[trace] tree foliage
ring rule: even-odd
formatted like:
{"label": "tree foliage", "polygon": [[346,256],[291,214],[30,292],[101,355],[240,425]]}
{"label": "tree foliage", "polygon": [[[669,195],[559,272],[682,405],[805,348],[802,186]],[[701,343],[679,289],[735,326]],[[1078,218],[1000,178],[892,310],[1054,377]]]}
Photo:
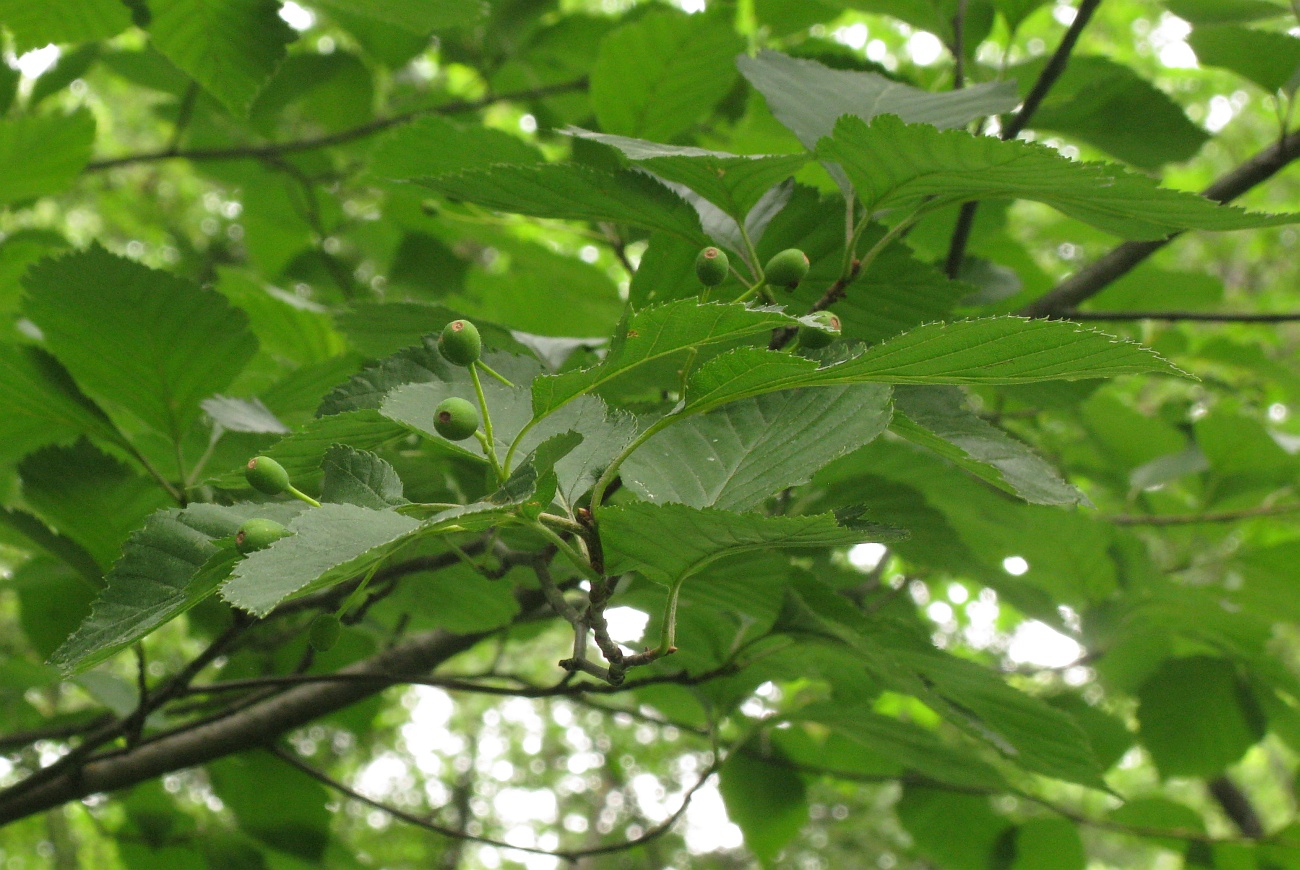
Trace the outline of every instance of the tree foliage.
{"label": "tree foliage", "polygon": [[[1300,764],[1296,608],[1300,379],[1292,259],[1300,195],[1286,170],[1300,146],[1289,126],[1300,66],[1294,10],[1278,0],[711,0],[707,3],[536,1],[0,0],[0,321],[0,639],[0,857],[10,867],[939,867],[966,870],[1148,865],[1165,852],[1205,868],[1300,867],[1293,775]],[[707,245],[728,268],[696,272]]]}

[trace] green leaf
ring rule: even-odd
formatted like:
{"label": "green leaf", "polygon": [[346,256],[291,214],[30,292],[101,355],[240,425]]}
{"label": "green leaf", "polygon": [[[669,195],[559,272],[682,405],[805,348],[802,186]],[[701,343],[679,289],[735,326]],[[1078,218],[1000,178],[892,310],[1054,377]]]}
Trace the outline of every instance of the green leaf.
{"label": "green leaf", "polygon": [[969,787],[1000,788],[1005,786],[1003,777],[976,754],[942,742],[935,733],[918,725],[878,713],[868,705],[839,702],[820,702],[798,709],[794,720],[815,722],[826,726],[860,744],[868,747],[916,772],[940,782]]}
{"label": "green leaf", "polygon": [[0,204],[16,203],[37,197],[60,193],[74,182],[91,157],[96,125],[92,114],[83,108],[65,116],[51,115],[28,115],[0,121],[0,164],[6,168],[0,176]]}
{"label": "green leaf", "polygon": [[627,412],[609,408],[598,396],[581,396],[556,412],[549,415],[522,438],[518,450],[526,455],[548,439],[568,431],[582,435],[582,442],[555,463],[554,469],[557,475],[557,492],[571,508],[593,485],[608,466],[637,435],[637,420]]}
{"label": "green leaf", "polygon": [[1264,736],[1265,724],[1257,704],[1245,684],[1241,682],[1232,663],[1226,660],[1200,656],[1167,660],[1138,690],[1140,737],[1163,777],[1213,777],[1238,760]]}
{"label": "green leaf", "polygon": [[[384,416],[428,437],[442,449],[452,454],[481,461],[487,461],[477,440],[450,441],[436,431],[434,413],[438,403],[449,397],[465,398],[477,407],[476,394],[465,369],[459,369],[453,382],[435,381],[408,384],[391,391],[383,401],[381,412]],[[529,389],[522,385],[508,387],[492,378],[481,376],[481,383],[493,423],[493,434],[498,457],[503,459],[515,438],[532,418]],[[489,360],[494,369],[511,379],[511,374],[498,368]]]}
{"label": "green leaf", "polygon": [[548,164],[536,166],[496,166],[490,169],[465,171],[423,179],[419,183],[448,197],[478,204],[496,210],[549,218],[617,223],[664,231],[703,245],[705,241],[695,212],[686,202],[653,179],[632,170],[608,172],[572,164]]}
{"label": "green leaf", "polygon": [[1039,8],[1048,4],[1051,0],[993,0],[995,6],[1006,19],[1009,30],[1014,34],[1025,19]]}
{"label": "green leaf", "polygon": [[213,541],[233,536],[243,520],[258,516],[285,522],[300,510],[296,505],[245,505],[230,507],[198,503],[183,510],[172,509],[154,514],[128,541],[120,558],[106,578],[107,584],[86,620],[49,660],[66,674],[78,673],[102,661],[199,603],[221,585],[238,556],[232,549],[222,550]]}
{"label": "green leaf", "polygon": [[1027,770],[1097,788],[1105,788],[1101,770],[1085,733],[1069,715],[1007,684],[997,673],[967,660],[933,650],[915,651],[893,650],[896,660],[920,674],[932,691],[944,699],[949,706],[940,713],[975,736],[987,741],[1003,754]]}
{"label": "green leaf", "polygon": [[[906,534],[897,529],[875,525],[842,525],[834,515],[780,516],[735,513],[710,508],[696,509],[683,505],[638,503],[625,506],[603,508],[598,515],[611,573],[638,570],[652,580],[670,584],[696,573],[722,557],[750,551],[785,548],[815,548],[848,546],[865,541],[895,541]],[[663,546],[666,541],[672,541],[672,547]]]}
{"label": "green leaf", "polygon": [[89,434],[102,441],[121,444],[123,440],[105,413],[91,400],[83,394],[58,360],[39,348],[0,344],[0,402],[7,411],[0,415],[0,455],[15,460],[32,449],[48,443],[71,440],[82,434]]}
{"label": "green leaf", "polygon": [[[1108,819],[1119,824],[1136,828],[1205,835],[1205,824],[1200,813],[1184,804],[1161,797],[1148,797],[1127,801],[1108,815]],[[1176,852],[1184,851],[1187,844],[1185,839],[1176,836],[1166,837],[1149,837],[1149,841]]]}
{"label": "green leaf", "polygon": [[1179,17],[1197,26],[1234,23],[1241,23],[1292,15],[1291,10],[1284,5],[1270,0],[1166,0],[1165,4],[1169,10]]}
{"label": "green leaf", "polygon": [[153,480],[134,472],[121,462],[101,452],[88,442],[81,440],[70,446],[46,447],[25,457],[18,467],[24,500],[62,533],[81,544],[105,569],[114,562],[130,532],[156,510],[167,505],[171,501]]}
{"label": "green leaf", "polygon": [[330,837],[330,827],[333,814],[327,805],[333,796],[324,786],[301,771],[287,765],[268,752],[256,750],[226,757],[207,765],[206,770],[213,791],[237,821],[240,830],[250,834],[270,846],[318,866],[322,864]]}
{"label": "green leaf", "polygon": [[1071,380],[1143,373],[1182,374],[1177,368],[1142,346],[1064,322],[1006,317],[989,318],[926,325],[838,361],[833,356],[821,365],[814,359],[753,348],[741,348],[719,355],[696,371],[687,384],[685,411],[696,413],[747,397],[796,387],[862,383],[927,384],[1008,384],[1050,380]]}
{"label": "green leaf", "polygon": [[256,96],[275,72],[285,55],[285,45],[296,38],[296,33],[278,16],[278,4],[269,0],[149,0],[152,19],[149,29],[151,44],[174,64],[189,75],[233,114],[246,117]]}
{"label": "green leaf", "polygon": [[578,371],[538,378],[533,385],[533,414],[542,417],[581,394],[592,391],[638,367],[695,348],[746,337],[796,323],[795,319],[775,308],[754,308],[739,304],[700,304],[693,300],[682,300],[641,309],[633,314],[612,344],[606,357],[599,365]]}
{"label": "green leaf", "polygon": [[791,390],[743,400],[668,427],[639,447],[619,469],[623,482],[634,492],[653,503],[676,502],[698,508],[711,507],[738,512],[757,508],[768,497],[785,488],[805,483],[817,469],[876,438],[890,422],[890,388],[873,384],[818,390]]}
{"label": "green leaf", "polygon": [[1087,864],[1087,855],[1077,825],[1062,818],[1043,818],[1026,821],[1017,828],[1015,840],[1015,860],[1010,870],[1084,870]]}
{"label": "green leaf", "polygon": [[655,142],[593,132],[570,126],[563,131],[571,135],[600,142],[618,149],[623,155],[664,180],[684,185],[739,222],[743,222],[751,210],[772,187],[795,174],[809,159],[807,154],[742,156],[688,147],[663,145]]}
{"label": "green leaf", "polygon": [[28,272],[26,310],[44,334],[47,347],[66,365],[81,387],[113,409],[121,409],[177,443],[200,414],[200,400],[227,386],[254,353],[258,344],[247,328],[247,319],[218,294],[94,247],[86,251],[42,262]]}
{"label": "green leaf", "polygon": [[975,199],[1014,198],[1040,201],[1076,219],[1127,239],[1156,240],[1185,229],[1229,230],[1276,226],[1296,221],[1296,216],[1257,214],[1218,204],[1192,193],[1161,188],[1151,178],[1104,164],[1073,162],[1042,145],[987,136],[973,136],[961,130],[941,131],[927,125],[906,124],[894,116],[879,116],[870,125],[854,117],[837,122],[833,138],[823,139],[816,148],[819,157],[840,163],[868,211],[890,208],[909,212],[933,197],[946,204]]}
{"label": "green leaf", "polygon": [[0,525],[5,531],[16,533],[17,540],[5,535],[6,542],[26,548],[32,543],[76,572],[93,587],[98,587],[103,582],[103,571],[93,555],[80,544],[69,537],[50,528],[43,520],[28,512],[12,508],[0,508]]}
{"label": "green leaf", "polygon": [[994,856],[998,844],[1011,824],[1009,820],[993,812],[988,796],[961,794],[934,788],[908,785],[895,807],[898,819],[914,841],[917,850],[947,870],[982,870],[999,865]]}
{"label": "green leaf", "polygon": [[590,78],[590,99],[598,121],[604,132],[659,141],[670,141],[689,128],[725,96],[732,87],[736,76],[733,59],[746,45],[726,19],[717,15],[685,15],[677,11],[655,10],[610,33],[602,41]]}
{"label": "green leaf", "polygon": [[899,387],[895,394],[895,405],[899,413],[890,428],[905,438],[933,450],[978,477],[1031,503],[1069,505],[1090,503],[1086,496],[1075,487],[1063,480],[1055,469],[1027,446],[985,421],[968,408],[964,394],[956,387]]}
{"label": "green leaf", "polygon": [[[1155,170],[1165,163],[1185,161],[1193,157],[1210,137],[1203,129],[1188,119],[1182,108],[1167,95],[1127,66],[1103,57],[1074,56],[1032,119],[1033,129],[1055,131],[1088,143],[1123,161],[1144,169]],[[1022,93],[1028,93],[1046,61],[1011,70],[1020,80]],[[1136,128],[1143,132],[1139,137],[1131,134]]]}
{"label": "green leaf", "polygon": [[[372,450],[406,436],[409,431],[374,410],[364,409],[315,419],[261,452],[282,464],[298,488],[312,488],[321,478],[320,466],[322,458],[329,448],[336,444],[344,444],[363,450]],[[211,482],[220,489],[249,490],[242,466],[222,475]]]}
{"label": "green leaf", "polygon": [[116,35],[132,24],[130,12],[120,0],[58,0],[54,2],[32,2],[28,0],[0,0],[0,20],[15,38],[15,48],[18,54],[53,43],[63,44],[105,39]]}
{"label": "green leaf", "polygon": [[956,91],[930,92],[903,84],[873,73],[832,69],[812,60],[791,57],[776,51],[764,50],[755,57],[741,57],[736,61],[741,72],[764,97],[776,118],[792,131],[807,148],[813,149],[820,139],[831,134],[840,116],[851,115],[867,120],[882,114],[897,115],[911,123],[922,123],[944,128],[959,127],[976,118],[1011,111],[1018,102],[1014,82],[979,84]]}
{"label": "green leaf", "polygon": [[485,16],[486,4],[477,0],[317,0],[325,7],[388,23],[414,33],[427,34],[433,30],[472,24]]}
{"label": "green leaf", "polygon": [[746,846],[759,858],[764,867],[771,867],[779,851],[795,837],[808,819],[808,803],[805,784],[799,774],[780,762],[762,757],[760,744],[753,742],[732,751],[719,771],[719,788],[726,807],[728,818],[740,827],[744,834]]}
{"label": "green leaf", "polygon": [[253,553],[236,565],[231,578],[222,589],[222,597],[231,604],[260,617],[266,615],[286,598],[323,588],[359,575],[383,561],[392,553],[394,545],[421,529],[421,522],[388,510],[373,510],[349,504],[326,504],[302,513],[288,524],[291,535],[262,550]]}
{"label": "green leaf", "polygon": [[339,444],[331,447],[326,453],[322,463],[323,478],[321,500],[327,502],[351,504],[375,510],[379,510],[407,503],[403,495],[403,483],[391,465],[375,454]]}
{"label": "green leaf", "polygon": [[542,162],[542,155],[535,148],[516,137],[499,130],[480,126],[463,126],[441,117],[431,115],[419,118],[388,133],[378,142],[370,156],[371,172],[380,177],[403,180],[442,175],[473,169],[486,169],[495,164],[536,164]]}
{"label": "green leaf", "polygon": [[1187,39],[1201,64],[1227,69],[1255,83],[1268,92],[1283,90],[1294,92],[1293,77],[1300,68],[1300,39],[1284,33],[1259,30],[1226,24],[1212,27],[1197,27]]}

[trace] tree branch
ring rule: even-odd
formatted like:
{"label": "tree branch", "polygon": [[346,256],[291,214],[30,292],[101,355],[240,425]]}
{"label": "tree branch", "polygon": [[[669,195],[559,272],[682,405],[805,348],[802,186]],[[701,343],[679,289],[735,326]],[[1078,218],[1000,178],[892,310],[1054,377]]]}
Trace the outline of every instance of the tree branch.
{"label": "tree branch", "polygon": [[462,100],[382,118],[336,133],[294,141],[256,146],[239,146],[182,150],[174,144],[162,150],[130,154],[93,161],[86,165],[85,171],[92,172],[130,165],[176,159],[201,160],[266,159],[344,144],[380,133],[390,128],[426,115],[447,115],[471,112],[501,101],[534,99],[583,89],[588,85],[585,79],[509,93],[492,95],[475,100]]}
{"label": "tree branch", "polygon": [[[1054,85],[1067,67],[1070,56],[1082,33],[1100,4],[1102,0],[1082,0],[1074,18],[1053,55],[1043,69],[1017,112],[1002,130],[1000,138],[1005,141],[1015,138],[1029,123]],[[963,204],[955,225],[944,270],[950,279],[956,279],[960,271],[978,207],[978,200]]]}
{"label": "tree branch", "polygon": [[[80,760],[37,783],[22,781],[0,796],[0,826],[91,794],[118,790],[174,771],[202,764],[271,741],[281,734],[378,693],[389,684],[389,675],[417,676],[430,671],[491,634],[487,632],[460,634],[437,631],[423,634],[342,670],[340,674],[363,675],[370,673],[381,675],[379,680],[339,681],[297,687],[251,704],[227,716],[147,738],[134,747],[106,755]],[[520,596],[523,613],[532,613],[544,603],[540,592],[524,591]],[[43,770],[28,780],[42,776]]]}
{"label": "tree branch", "polygon": [[[1124,243],[1114,248],[1095,262],[1072,275],[1043,296],[1021,309],[1020,314],[1031,317],[1063,317],[1062,313],[1073,309],[1131,270],[1182,233],[1176,233],[1163,240]],[[1203,196],[1221,203],[1227,203],[1274,176],[1300,155],[1300,131],[1289,134],[1222,176],[1201,192]]]}
{"label": "tree branch", "polygon": [[1207,787],[1211,795],[1237,827],[1243,836],[1253,839],[1262,839],[1265,835],[1264,826],[1249,796],[1225,773],[1208,782]]}

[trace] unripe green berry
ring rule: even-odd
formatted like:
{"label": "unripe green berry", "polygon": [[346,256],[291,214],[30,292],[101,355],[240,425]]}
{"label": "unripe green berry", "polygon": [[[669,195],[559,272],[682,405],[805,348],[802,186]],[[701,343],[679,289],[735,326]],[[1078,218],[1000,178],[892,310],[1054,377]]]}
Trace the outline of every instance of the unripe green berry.
{"label": "unripe green berry", "polygon": [[313,650],[320,652],[327,652],[335,646],[341,633],[341,621],[335,614],[320,614],[314,618],[309,629],[309,643]]}
{"label": "unripe green berry", "polygon": [[771,285],[792,288],[798,285],[808,273],[810,266],[810,262],[807,256],[801,249],[791,248],[782,251],[774,255],[765,266],[765,278]]}
{"label": "unripe green berry", "polygon": [[290,484],[289,475],[282,465],[272,458],[265,456],[258,456],[248,462],[245,469],[245,475],[248,482],[253,488],[267,495],[277,495],[286,491]]}
{"label": "unripe green berry", "polygon": [[458,397],[452,397],[442,401],[435,409],[434,424],[436,431],[445,438],[455,441],[467,439],[474,435],[479,425],[479,412],[470,402]]}
{"label": "unripe green berry", "polygon": [[439,340],[439,350],[448,361],[458,366],[468,366],[478,360],[481,354],[482,344],[480,333],[469,320],[454,320],[445,326]]}
{"label": "unripe green berry", "polygon": [[801,323],[798,332],[800,346],[810,349],[817,349],[825,347],[841,335],[841,321],[836,315],[825,311],[818,311],[807,318],[815,321],[816,325]]}
{"label": "unripe green berry", "polygon": [[236,550],[240,553],[246,555],[269,546],[278,540],[291,534],[284,526],[277,522],[268,519],[254,518],[244,522],[237,531],[235,539]]}
{"label": "unripe green berry", "polygon": [[729,272],[729,261],[725,252],[716,247],[710,246],[701,250],[695,261],[695,268],[698,279],[705,287],[714,287],[724,282]]}

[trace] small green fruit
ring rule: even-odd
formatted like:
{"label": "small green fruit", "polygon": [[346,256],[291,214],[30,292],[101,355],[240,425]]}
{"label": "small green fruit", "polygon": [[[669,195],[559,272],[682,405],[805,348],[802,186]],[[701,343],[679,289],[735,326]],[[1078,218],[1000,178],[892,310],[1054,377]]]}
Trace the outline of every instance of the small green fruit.
{"label": "small green fruit", "polygon": [[817,349],[825,347],[841,335],[841,321],[836,315],[825,311],[818,311],[808,317],[815,321],[817,325],[801,324],[798,331],[798,335],[800,346],[809,349]]}
{"label": "small green fruit", "polygon": [[320,614],[314,618],[309,629],[309,643],[313,650],[320,652],[327,652],[335,646],[341,633],[341,621],[335,614]]}
{"label": "small green fruit", "polygon": [[452,397],[442,401],[435,409],[434,424],[436,431],[445,438],[455,441],[464,440],[474,435],[479,425],[479,411],[469,402],[462,398]]}
{"label": "small green fruit", "polygon": [[235,540],[237,552],[246,555],[269,546],[278,540],[291,534],[284,526],[277,522],[267,519],[256,518],[245,521],[238,529]]}
{"label": "small green fruit", "polygon": [[482,344],[480,333],[472,323],[466,320],[454,320],[446,325],[439,338],[439,348],[444,358],[455,365],[468,366],[478,360],[481,354]]}
{"label": "small green fruit", "polygon": [[259,456],[250,460],[246,465],[245,474],[248,483],[255,489],[267,495],[278,495],[286,491],[290,485],[289,475],[282,465],[272,458],[265,456]]}
{"label": "small green fruit", "polygon": [[791,248],[782,251],[774,255],[767,263],[765,269],[766,280],[772,285],[793,288],[797,286],[809,272],[810,262],[806,254],[801,249]]}
{"label": "small green fruit", "polygon": [[695,268],[698,279],[705,287],[714,287],[724,282],[729,272],[729,261],[725,252],[718,248],[710,246],[701,250],[695,261]]}

